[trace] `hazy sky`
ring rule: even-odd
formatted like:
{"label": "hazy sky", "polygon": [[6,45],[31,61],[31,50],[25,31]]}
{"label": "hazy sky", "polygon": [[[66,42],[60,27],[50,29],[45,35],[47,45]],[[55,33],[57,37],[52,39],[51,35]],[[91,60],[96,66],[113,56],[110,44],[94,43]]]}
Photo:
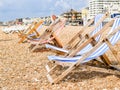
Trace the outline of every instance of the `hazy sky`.
{"label": "hazy sky", "polygon": [[68,10],[72,8],[80,11],[80,9],[88,5],[88,0],[0,0],[0,21],[3,21],[12,20],[16,18],[32,17],[48,16],[52,14],[59,14],[63,13],[63,12]]}

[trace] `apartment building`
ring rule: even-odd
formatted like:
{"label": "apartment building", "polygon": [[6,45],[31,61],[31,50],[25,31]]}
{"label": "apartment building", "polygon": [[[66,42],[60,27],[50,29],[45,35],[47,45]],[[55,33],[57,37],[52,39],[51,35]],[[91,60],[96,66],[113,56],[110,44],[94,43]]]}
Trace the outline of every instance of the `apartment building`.
{"label": "apartment building", "polygon": [[62,14],[60,15],[66,18],[67,20],[67,24],[70,25],[79,25],[83,24],[82,15],[82,13],[72,9],[69,11],[65,12]]}
{"label": "apartment building", "polygon": [[90,0],[89,3],[89,19],[90,19],[96,15],[97,14],[101,13],[105,13],[107,11],[111,14],[116,13],[120,13],[120,0]]}

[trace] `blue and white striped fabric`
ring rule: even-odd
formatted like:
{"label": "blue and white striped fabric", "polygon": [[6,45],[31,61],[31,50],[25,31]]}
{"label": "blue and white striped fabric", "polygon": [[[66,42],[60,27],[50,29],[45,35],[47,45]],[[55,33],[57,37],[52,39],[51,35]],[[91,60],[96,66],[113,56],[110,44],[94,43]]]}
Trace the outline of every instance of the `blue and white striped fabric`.
{"label": "blue and white striped fabric", "polygon": [[[61,48],[48,44],[44,45],[47,47],[45,48],[50,48],[56,50],[66,53],[69,53],[69,51],[65,49]],[[79,55],[85,53],[87,51],[91,50],[92,46],[91,44],[88,44],[84,49],[77,53],[77,55]],[[92,36],[102,29],[103,25],[103,23],[99,23],[101,24],[92,32],[91,31],[91,36]],[[99,20],[105,15],[103,14],[99,14],[95,16],[94,25],[96,25]],[[98,41],[100,36],[99,36],[95,39]]]}
{"label": "blue and white striped fabric", "polygon": [[[91,55],[84,60],[80,62],[83,63],[84,63],[94,59],[98,57],[99,56],[103,55],[109,48],[106,43],[103,43],[99,48],[94,51],[96,52],[91,53]],[[51,60],[59,61],[64,62],[75,62],[81,58],[83,57],[81,56],[71,57],[63,58],[65,57],[53,56],[48,56],[48,59]],[[119,39],[120,41],[120,31],[119,31],[108,40],[110,41],[112,45],[116,45],[115,44]],[[109,34],[119,26],[120,26],[120,18],[117,18],[114,23],[113,26],[108,34]]]}

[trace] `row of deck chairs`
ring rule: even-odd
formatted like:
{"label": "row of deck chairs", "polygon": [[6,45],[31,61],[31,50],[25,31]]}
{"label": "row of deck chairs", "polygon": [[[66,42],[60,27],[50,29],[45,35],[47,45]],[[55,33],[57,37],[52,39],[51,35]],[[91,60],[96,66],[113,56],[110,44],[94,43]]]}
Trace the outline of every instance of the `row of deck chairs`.
{"label": "row of deck chairs", "polygon": [[[34,51],[39,48],[43,48],[43,46],[47,46],[45,47],[48,48],[56,50],[59,52],[62,52],[62,55],[48,56],[48,60],[49,60],[45,67],[46,67],[47,73],[47,75],[46,75],[51,84],[57,83],[68,75],[73,70],[82,64],[88,62],[92,60],[98,60],[110,67],[112,67],[118,70],[120,70],[119,68],[114,66],[107,56],[106,53],[109,49],[112,53],[112,54],[119,63],[120,61],[119,56],[117,52],[116,53],[113,47],[117,42],[119,39],[120,41],[120,18],[115,18],[110,21],[104,25],[103,23],[104,21],[109,15],[108,13],[105,14],[99,14],[97,15],[86,24],[68,43],[64,46],[63,45],[58,38],[58,35],[60,31],[64,28],[66,19],[56,19],[42,34],[38,32],[42,26],[43,21],[41,21],[37,23],[32,24],[30,28],[25,32],[23,32],[19,33],[20,40],[19,43],[25,42],[27,40],[29,43],[30,41],[29,49],[30,47],[31,51]],[[59,66],[63,66],[59,69],[64,69],[62,70],[63,72],[62,73],[56,72],[60,70],[57,70]],[[88,31],[89,26],[92,25],[93,22],[94,24]]]}
{"label": "row of deck chairs", "polygon": [[18,35],[20,39],[19,39],[18,43],[22,43],[27,41],[28,42],[30,43],[29,48],[31,51],[35,51],[36,49],[45,47],[44,45],[47,43],[60,47],[62,47],[62,45],[60,41],[57,36],[58,36],[58,35],[64,27],[65,25],[66,20],[63,18],[56,18],[55,14],[54,17],[51,19],[55,19],[51,21],[53,21],[47,29],[46,28],[42,34],[41,31],[40,31],[43,25],[44,21],[35,22],[32,24],[31,25],[28,29],[22,32],[19,32]]}
{"label": "row of deck chairs", "polygon": [[26,30],[29,26],[30,25],[13,25],[15,26],[10,26],[4,27],[2,28],[3,32],[7,33],[7,34],[11,33],[15,33]]}
{"label": "row of deck chairs", "polygon": [[[120,18],[115,18],[103,26],[103,23],[102,23],[104,20],[108,15],[108,13],[104,15],[101,14],[96,16],[95,19],[90,21],[86,26],[82,28],[82,30],[70,40],[67,45],[63,46],[63,48],[60,48],[47,44],[46,47],[49,48],[57,50],[61,52],[64,52],[65,54],[61,56],[56,55],[54,56],[48,56],[49,61],[48,62],[45,67],[46,67],[47,73],[47,75],[46,75],[51,84],[57,83],[64,78],[69,74],[76,68],[80,65],[84,63],[88,62],[92,60],[99,59],[106,65],[110,67],[112,67],[118,70],[120,70],[118,67],[113,66],[109,59],[106,55],[106,53],[109,49],[112,53],[112,54],[118,62],[119,64],[120,60],[120,56],[117,52],[115,53],[114,53],[115,51],[113,47],[120,39]],[[95,24],[89,31],[87,29],[88,27],[94,20]],[[77,37],[81,39],[76,43],[73,43]],[[59,70],[63,71],[60,74]],[[58,68],[59,66],[63,66],[59,68]],[[72,43],[74,44],[76,45],[72,45]],[[110,28],[108,27],[113,26]]]}

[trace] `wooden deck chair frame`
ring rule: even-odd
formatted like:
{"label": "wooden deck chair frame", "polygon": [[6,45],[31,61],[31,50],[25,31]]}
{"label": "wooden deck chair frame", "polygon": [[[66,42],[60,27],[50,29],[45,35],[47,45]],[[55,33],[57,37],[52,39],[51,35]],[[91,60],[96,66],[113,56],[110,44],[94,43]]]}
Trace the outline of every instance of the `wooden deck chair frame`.
{"label": "wooden deck chair frame", "polygon": [[[65,46],[63,46],[63,49],[69,50],[69,49],[71,50],[71,49],[74,50],[80,43],[82,39],[82,41],[84,41],[84,39],[87,34],[89,34],[99,26],[101,22],[104,21],[109,16],[109,13],[107,12],[105,14],[96,24],[96,25],[91,28],[90,29],[89,31],[88,28],[94,22],[94,18],[90,20],[77,34],[73,36],[73,38]],[[74,44],[75,40],[79,37],[79,41],[78,40],[76,44]],[[64,52],[62,52],[62,55]],[[74,45],[73,44],[74,44]],[[59,52],[59,51],[58,51]],[[61,52],[61,51],[60,51]],[[59,54],[60,54],[60,53]]]}
{"label": "wooden deck chair frame", "polygon": [[[100,35],[101,33],[101,38],[99,42],[95,44],[93,49],[92,49],[88,52],[84,54],[83,54],[82,58],[77,61],[76,62],[71,64],[68,68],[69,69],[67,69],[62,73],[54,79],[53,79],[51,75],[50,75],[52,71],[52,74],[56,66],[59,66],[57,65],[54,66],[54,68],[53,66],[51,70],[48,66],[46,67],[48,71],[47,75],[48,79],[52,84],[57,83],[61,80],[67,75],[74,69],[78,66],[79,66],[81,61],[85,59],[90,55],[92,54],[90,53],[93,53],[101,44],[106,43],[108,46],[109,47],[111,48],[112,46],[109,41],[108,38],[112,36],[114,34],[120,30],[120,26],[113,31],[112,34],[108,35],[110,36],[107,35],[108,31],[107,27],[111,25],[113,22],[113,21],[110,22],[103,27],[103,29],[90,38],[85,42],[77,49],[75,50],[77,51],[75,51],[68,56],[73,56],[76,52],[80,50],[84,47],[89,43],[93,43],[91,42],[94,41],[96,36]],[[59,63],[60,64],[65,65],[62,63],[58,62],[57,64]]]}
{"label": "wooden deck chair frame", "polygon": [[30,30],[37,22],[33,22],[26,30],[20,31],[18,33],[19,38],[20,38]]}
{"label": "wooden deck chair frame", "polygon": [[[37,32],[37,28],[41,25],[43,24],[43,20],[39,21],[38,23],[34,23],[34,25],[30,25],[32,26],[29,27],[33,29],[29,29],[31,30],[28,29],[26,34],[21,35],[20,39],[18,43],[21,43],[25,41],[29,35],[35,32],[37,38],[38,37],[40,36],[39,32]],[[32,27],[33,26],[33,28]]]}
{"label": "wooden deck chair frame", "polygon": [[[107,57],[107,53],[106,53],[101,56],[100,57],[101,60],[107,65],[111,66],[112,63],[111,63],[109,58]],[[119,61],[120,56],[119,56],[117,51],[111,46],[110,51],[111,52],[113,57],[115,57],[116,61],[118,61],[119,65],[120,63],[120,59]],[[87,37],[89,40],[90,36],[89,33],[88,35],[87,33],[85,37]],[[98,43],[94,40],[92,43],[94,46],[94,43]],[[67,57],[69,54],[66,54]],[[110,43],[109,46],[110,48]],[[112,20],[111,22],[113,22]],[[71,54],[70,56],[72,56]],[[74,37],[74,39],[75,39],[75,38]],[[71,41],[72,41],[72,40],[71,39]],[[80,44],[81,44],[81,43],[80,42]],[[74,49],[73,48],[73,50],[74,50]],[[71,52],[71,51],[70,50],[70,52]],[[73,53],[73,55],[74,55],[74,54]],[[113,66],[113,65],[112,64],[112,66]],[[116,67],[115,66],[115,68],[116,68]]]}
{"label": "wooden deck chair frame", "polygon": [[[91,19],[79,32],[75,35],[74,36],[64,47],[65,49],[69,49],[70,47],[70,49],[75,47],[72,45],[72,42],[73,44],[77,37],[80,37],[80,41],[84,39],[81,37],[85,37],[85,35],[90,33],[91,32],[97,27],[98,27],[101,22],[106,18],[108,17],[109,13],[107,13],[109,12],[105,13],[105,15],[100,19],[96,25],[92,27],[89,31],[87,29],[89,26],[90,25],[93,23],[94,19]],[[77,45],[74,46],[77,47]],[[78,43],[79,43],[79,42],[78,41]]]}
{"label": "wooden deck chair frame", "polygon": [[[118,61],[118,63],[120,63],[120,61],[119,61],[119,55],[118,55],[118,52],[110,45],[110,43],[108,44],[110,48],[110,51],[112,53],[112,56],[114,56],[117,62]],[[107,53],[103,54],[102,56],[100,56],[100,58],[105,64],[111,66],[113,64],[110,62],[110,59],[107,57]],[[77,51],[75,52],[74,50],[74,53],[68,54],[66,56],[73,57]],[[113,23],[113,20],[105,26],[105,27],[107,26],[107,27],[110,26]],[[94,46],[94,44],[96,44],[97,43],[96,40],[93,40],[93,42],[90,43]],[[90,38],[90,35],[89,34],[86,34],[86,37],[89,39]],[[103,29],[106,29],[106,28],[104,28],[102,29],[101,32]],[[82,44],[82,42],[80,44]],[[107,25],[109,25],[107,26]],[[73,51],[73,50],[72,51]]]}
{"label": "wooden deck chair frame", "polygon": [[[55,45],[59,47],[63,47],[62,43],[61,42],[56,34],[57,33],[59,33],[57,32],[64,28],[66,20],[64,18],[63,20],[59,20],[48,27],[43,34],[39,37],[40,39],[36,42],[32,41],[34,42],[31,41],[29,47],[30,47],[32,52],[36,50],[36,49],[41,47],[42,48],[46,46],[43,46],[47,43],[51,43],[51,42]],[[58,28],[57,26],[58,24]]]}
{"label": "wooden deck chair frame", "polygon": [[[102,59],[102,60],[106,65],[110,65],[111,63],[108,57],[108,58],[106,53],[99,58]],[[71,45],[72,42],[79,36],[83,37],[82,34],[81,34],[82,32],[80,31],[79,33],[77,33],[77,35],[74,36],[68,43],[70,43],[70,44],[68,44],[68,46],[67,47],[69,47],[69,45]],[[104,20],[108,16],[108,13],[105,14],[105,16],[103,16],[103,18],[101,18],[101,20],[97,23],[97,25],[93,27],[93,29],[92,30],[96,28],[102,20]],[[113,53],[113,51],[114,51],[114,56],[116,59],[117,62],[119,59],[118,53],[114,50],[114,48],[112,48],[112,53]],[[84,34],[84,37],[87,37],[88,38],[91,36],[86,33],[86,34]],[[74,49],[70,50],[69,53],[64,56],[68,56],[71,51],[73,51]],[[80,42],[84,41],[84,39],[82,38],[81,41],[79,41],[79,44],[81,44]],[[93,20],[92,20],[86,26],[89,26],[89,25]],[[83,28],[82,31],[84,31]],[[90,30],[91,31],[91,30]],[[80,32],[81,32],[81,33]],[[84,32],[83,32],[84,33]],[[95,43],[95,42],[94,42]],[[116,54],[116,55],[115,55]]]}

